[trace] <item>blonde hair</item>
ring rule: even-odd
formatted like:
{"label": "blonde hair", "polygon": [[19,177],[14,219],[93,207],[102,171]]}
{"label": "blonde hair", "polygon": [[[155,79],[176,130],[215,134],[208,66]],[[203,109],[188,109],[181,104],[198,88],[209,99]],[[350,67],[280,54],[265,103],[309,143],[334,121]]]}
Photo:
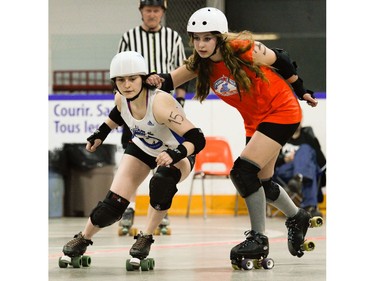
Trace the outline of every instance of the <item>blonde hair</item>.
{"label": "blonde hair", "polygon": [[[212,33],[217,39],[217,48],[219,49],[223,57],[224,63],[233,76],[237,86],[237,90],[241,98],[241,90],[243,90],[247,93],[249,93],[253,83],[243,68],[245,66],[256,74],[256,76],[266,81],[267,80],[260,68],[261,64],[258,64],[245,59],[241,59],[240,56],[252,48],[254,42],[252,35],[249,31],[243,31],[239,33],[227,33],[223,34],[217,33]],[[196,91],[194,98],[199,100],[201,102],[206,99],[210,91],[210,85],[209,78],[212,72],[212,64],[208,62],[209,58],[201,58],[194,49],[193,53],[185,62],[187,69],[191,71],[197,72]],[[233,48],[230,43],[235,40],[248,41],[248,44],[235,50]],[[191,35],[190,40],[191,45],[193,39]]]}

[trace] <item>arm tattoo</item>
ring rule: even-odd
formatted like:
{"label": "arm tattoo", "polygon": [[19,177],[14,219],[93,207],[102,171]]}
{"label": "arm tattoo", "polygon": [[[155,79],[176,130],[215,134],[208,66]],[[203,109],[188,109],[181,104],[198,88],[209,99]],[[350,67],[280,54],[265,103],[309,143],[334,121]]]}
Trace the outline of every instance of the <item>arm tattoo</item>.
{"label": "arm tattoo", "polygon": [[171,112],[168,119],[169,122],[173,122],[177,124],[181,125],[184,120],[184,117],[180,114],[178,113],[174,114],[172,110]]}
{"label": "arm tattoo", "polygon": [[[259,51],[262,51],[262,46],[265,46],[261,43],[259,41],[256,45],[257,48],[258,46]],[[264,47],[263,55],[266,55],[266,48]],[[256,48],[254,48],[254,52],[257,53]]]}

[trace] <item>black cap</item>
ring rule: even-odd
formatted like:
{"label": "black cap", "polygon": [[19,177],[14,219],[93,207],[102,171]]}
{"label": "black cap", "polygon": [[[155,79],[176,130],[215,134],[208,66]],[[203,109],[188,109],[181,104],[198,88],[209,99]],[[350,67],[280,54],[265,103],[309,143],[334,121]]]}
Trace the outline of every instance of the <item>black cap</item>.
{"label": "black cap", "polygon": [[143,8],[145,6],[161,6],[165,11],[167,8],[167,0],[140,0],[139,9]]}

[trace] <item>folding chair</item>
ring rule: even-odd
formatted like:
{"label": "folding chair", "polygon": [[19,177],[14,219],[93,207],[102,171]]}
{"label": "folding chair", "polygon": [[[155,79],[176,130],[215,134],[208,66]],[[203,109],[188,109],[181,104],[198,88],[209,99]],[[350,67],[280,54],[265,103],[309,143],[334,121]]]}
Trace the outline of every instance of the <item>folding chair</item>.
{"label": "folding chair", "polygon": [[[291,198],[298,207],[301,203],[302,201],[302,197],[300,194],[290,191],[286,182],[284,181],[279,177],[274,177],[273,180],[274,180],[282,186],[288,193]],[[326,169],[326,165],[324,165],[319,171],[317,174],[318,192],[317,196],[319,197],[317,198],[324,196],[320,194],[321,192],[321,188],[326,185],[325,184]],[[269,217],[273,217],[279,214],[280,210],[273,208],[270,204],[267,204],[267,216]],[[316,137],[312,127],[311,126],[307,126],[302,128],[302,129],[305,133],[309,134],[314,138]]]}
{"label": "folding chair", "polygon": [[[226,138],[218,136],[206,136],[206,145],[204,149],[196,155],[196,160],[193,172],[193,176],[191,184],[186,215],[186,217],[189,217],[193,189],[195,180],[201,178],[202,193],[203,213],[205,219],[207,217],[205,193],[205,179],[229,179],[231,169],[233,165],[233,158],[231,149],[229,143]],[[238,209],[238,193],[236,197],[235,210],[235,215],[237,215]]]}

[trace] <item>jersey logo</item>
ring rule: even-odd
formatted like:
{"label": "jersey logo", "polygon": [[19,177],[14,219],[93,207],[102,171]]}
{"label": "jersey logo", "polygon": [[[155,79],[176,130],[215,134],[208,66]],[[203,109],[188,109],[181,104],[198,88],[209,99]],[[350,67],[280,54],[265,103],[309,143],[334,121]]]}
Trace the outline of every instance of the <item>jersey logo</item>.
{"label": "jersey logo", "polygon": [[229,96],[238,94],[235,81],[225,76],[223,76],[216,80],[213,85],[213,89],[217,95],[224,96]]}
{"label": "jersey logo", "polygon": [[133,136],[139,138],[137,139],[141,140],[144,145],[154,150],[159,148],[163,145],[163,141],[155,137],[154,137],[153,133],[144,131],[138,127],[135,127],[133,130],[132,128]]}
{"label": "jersey logo", "polygon": [[152,126],[154,126],[154,124],[149,120],[147,124],[147,125]]}

